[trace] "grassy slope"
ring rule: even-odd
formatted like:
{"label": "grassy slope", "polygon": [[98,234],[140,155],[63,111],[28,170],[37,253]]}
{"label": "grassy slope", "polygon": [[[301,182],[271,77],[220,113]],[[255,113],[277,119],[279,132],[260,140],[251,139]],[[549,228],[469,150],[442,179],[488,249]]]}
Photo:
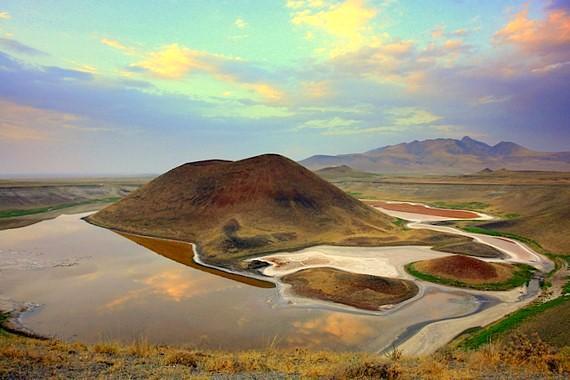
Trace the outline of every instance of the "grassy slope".
{"label": "grassy slope", "polygon": [[381,176],[368,180],[345,178],[329,178],[329,180],[344,190],[356,194],[359,198],[424,202],[429,204],[455,208],[472,209],[504,218],[505,222],[491,224],[483,227],[523,236],[539,242],[547,251],[559,254],[570,254],[570,217],[570,173],[501,172],[491,175],[409,177]]}
{"label": "grassy slope", "polygon": [[[518,328],[522,331],[529,331],[528,326],[530,325],[522,324],[533,317],[538,316],[547,311],[550,312],[554,311],[554,315],[562,317],[563,321],[567,321],[566,313],[560,313],[561,310],[568,311],[570,296],[566,295],[544,303],[535,303],[527,307],[520,309],[497,322],[485,328],[479,329],[470,333],[467,337],[460,340],[459,347],[467,349],[477,349],[483,345],[495,341],[512,330]],[[547,318],[546,323],[541,326],[548,334],[552,334],[552,328],[557,327],[561,327],[568,334],[566,326],[560,325],[557,320],[553,325],[549,315],[544,314],[541,319]],[[568,339],[563,342],[558,342],[562,346],[568,346]],[[534,332],[537,330],[529,330]],[[546,325],[550,325],[550,328]]]}

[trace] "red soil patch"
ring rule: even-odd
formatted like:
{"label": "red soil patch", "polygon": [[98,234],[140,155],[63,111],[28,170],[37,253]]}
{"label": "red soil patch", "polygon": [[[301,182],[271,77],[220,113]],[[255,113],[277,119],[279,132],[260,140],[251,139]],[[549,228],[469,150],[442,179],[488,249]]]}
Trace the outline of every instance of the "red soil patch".
{"label": "red soil patch", "polygon": [[420,214],[453,218],[460,219],[470,219],[479,217],[478,214],[473,212],[460,210],[455,210],[435,208],[430,208],[423,205],[417,205],[405,203],[389,203],[382,201],[366,201],[367,204],[376,207],[380,207],[388,210]]}
{"label": "red soil patch", "polygon": [[497,278],[499,275],[496,268],[493,264],[476,259],[471,257],[459,255],[445,257],[426,261],[416,264],[416,268],[424,272],[435,274],[439,276],[472,280],[489,280]]}

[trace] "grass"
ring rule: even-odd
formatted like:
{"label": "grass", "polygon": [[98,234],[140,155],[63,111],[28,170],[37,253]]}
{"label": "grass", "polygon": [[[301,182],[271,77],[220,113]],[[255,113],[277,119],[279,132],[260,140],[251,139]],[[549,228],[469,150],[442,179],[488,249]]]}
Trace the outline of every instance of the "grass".
{"label": "grass", "polygon": [[430,205],[441,208],[453,209],[477,210],[482,210],[486,209],[491,206],[486,203],[474,201],[472,202],[456,202],[458,203],[451,202],[437,201],[435,202],[431,202]]}
{"label": "grass", "polygon": [[395,225],[401,228],[407,228],[408,221],[399,218],[395,218],[395,220],[393,222]]}
{"label": "grass", "polygon": [[264,350],[236,351],[232,352],[194,349],[190,347],[157,345],[136,343],[126,344],[109,342],[88,345],[76,342],[70,343],[55,340],[41,341],[20,337],[0,337],[0,378],[210,378],[214,376],[222,378],[385,379],[403,379],[416,378],[445,380],[449,379],[504,378],[506,374],[514,378],[542,378],[556,376],[563,378],[570,373],[570,351],[553,349],[539,340],[520,337],[513,342],[485,347],[479,351],[450,350],[423,357],[405,357],[397,348],[387,355],[359,352],[341,352],[317,351],[299,348],[286,350],[269,347]]}
{"label": "grass", "polygon": [[3,327],[5,322],[8,320],[9,316],[7,313],[3,312],[0,311],[0,337],[7,334]]}
{"label": "grass", "polygon": [[516,311],[499,321],[470,335],[465,339],[460,342],[459,347],[463,349],[473,350],[478,348],[495,340],[500,336],[520,325],[525,320],[531,317],[539,314],[547,310],[560,305],[566,302],[570,301],[570,295],[565,295],[543,303],[535,303]]}
{"label": "grass", "polygon": [[43,207],[24,209],[20,209],[0,210],[0,218],[7,218],[18,217],[43,213],[51,211],[59,210],[71,207],[89,204],[98,203],[110,203],[118,201],[121,197],[110,197],[106,198],[93,199],[77,202],[72,202]]}
{"label": "grass", "polygon": [[416,270],[413,265],[417,262],[413,262],[405,265],[405,270],[410,274],[419,279],[426,281],[454,287],[468,288],[487,291],[499,291],[512,289],[526,284],[531,278],[534,272],[534,268],[524,264],[516,264],[515,266],[517,270],[514,272],[512,277],[507,281],[496,283],[470,284],[455,280],[443,278]]}

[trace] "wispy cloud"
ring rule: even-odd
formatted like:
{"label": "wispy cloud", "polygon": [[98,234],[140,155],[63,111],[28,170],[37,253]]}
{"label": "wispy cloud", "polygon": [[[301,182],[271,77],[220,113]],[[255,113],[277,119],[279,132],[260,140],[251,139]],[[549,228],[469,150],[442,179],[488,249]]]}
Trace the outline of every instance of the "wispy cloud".
{"label": "wispy cloud", "polygon": [[104,37],[100,39],[101,43],[112,48],[119,50],[127,54],[132,55],[136,53],[136,49],[135,49],[124,44],[118,40],[110,38],[106,38]]}
{"label": "wispy cloud", "polygon": [[0,100],[0,140],[25,141],[45,141],[61,138],[66,130],[70,130],[80,132],[95,132],[110,131],[113,129],[86,126],[82,125],[83,118],[77,115],[38,108],[3,100]]}
{"label": "wispy cloud", "polygon": [[248,27],[249,25],[243,18],[239,17],[234,21],[235,28],[236,27],[239,29],[244,29]]}
{"label": "wispy cloud", "polygon": [[49,55],[45,52],[34,48],[24,44],[14,39],[8,38],[4,38],[0,37],[0,47],[1,47],[14,53],[27,55],[34,56],[46,56]]}
{"label": "wispy cloud", "polygon": [[0,11],[0,19],[10,19],[11,17],[11,15],[6,11]]}

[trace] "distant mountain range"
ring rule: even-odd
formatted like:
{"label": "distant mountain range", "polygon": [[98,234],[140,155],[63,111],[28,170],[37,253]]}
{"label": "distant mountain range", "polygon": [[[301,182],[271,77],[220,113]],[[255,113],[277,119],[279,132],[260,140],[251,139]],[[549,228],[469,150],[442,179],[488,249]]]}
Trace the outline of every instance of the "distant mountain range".
{"label": "distant mountain range", "polygon": [[362,153],[335,155],[315,155],[299,162],[309,169],[316,170],[327,167],[346,165],[356,170],[379,173],[411,173],[434,174],[461,174],[477,172],[486,168],[494,169],[561,171],[570,171],[570,152],[540,152],[531,150],[512,142],[501,142],[492,146],[465,136],[461,140],[453,139],[433,139],[385,146]]}

